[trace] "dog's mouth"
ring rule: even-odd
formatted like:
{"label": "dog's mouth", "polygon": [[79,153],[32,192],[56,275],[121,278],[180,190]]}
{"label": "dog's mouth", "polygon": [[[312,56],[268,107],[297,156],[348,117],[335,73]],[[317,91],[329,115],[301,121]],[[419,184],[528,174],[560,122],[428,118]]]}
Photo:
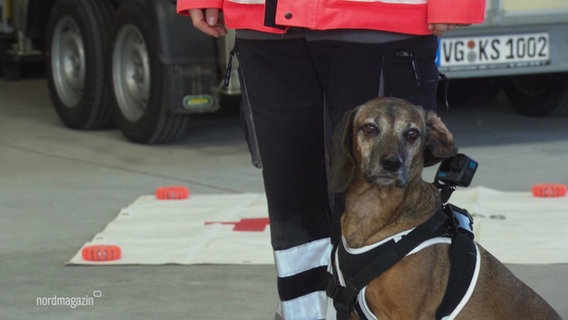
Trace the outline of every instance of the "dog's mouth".
{"label": "dog's mouth", "polygon": [[382,172],[378,174],[365,174],[364,176],[366,181],[371,184],[375,185],[379,187],[387,187],[393,185],[397,187],[402,188],[406,187],[408,183],[408,180],[405,175],[398,172]]}

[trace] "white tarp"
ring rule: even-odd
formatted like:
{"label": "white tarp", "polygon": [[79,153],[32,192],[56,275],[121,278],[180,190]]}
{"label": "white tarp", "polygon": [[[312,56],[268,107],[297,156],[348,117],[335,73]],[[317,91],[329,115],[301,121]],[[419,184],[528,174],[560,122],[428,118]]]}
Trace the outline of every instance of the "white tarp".
{"label": "white tarp", "polygon": [[[83,260],[80,249],[68,263],[81,265],[128,264],[156,265],[165,264],[271,264],[273,259],[267,217],[265,194],[246,193],[222,195],[191,195],[187,200],[157,200],[154,195],[143,196],[127,207],[121,210],[117,217],[107,225],[105,229],[82,247],[99,244],[111,244],[121,246],[122,258],[116,261],[102,262],[92,262]],[[568,263],[568,198],[534,198],[530,192],[502,192],[480,187],[467,189],[458,189],[450,199],[452,203],[466,209],[474,215],[476,240],[504,263],[535,264]]]}

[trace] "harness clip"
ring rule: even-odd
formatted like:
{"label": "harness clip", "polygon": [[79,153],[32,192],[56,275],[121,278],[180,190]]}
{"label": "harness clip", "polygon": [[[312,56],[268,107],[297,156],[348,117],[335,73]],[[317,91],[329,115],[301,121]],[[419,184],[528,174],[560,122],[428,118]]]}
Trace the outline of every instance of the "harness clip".
{"label": "harness clip", "polygon": [[446,204],[445,207],[446,213],[450,216],[452,225],[453,232],[460,232],[464,234],[472,239],[474,238],[473,225],[473,219],[467,210],[463,209],[452,204]]}

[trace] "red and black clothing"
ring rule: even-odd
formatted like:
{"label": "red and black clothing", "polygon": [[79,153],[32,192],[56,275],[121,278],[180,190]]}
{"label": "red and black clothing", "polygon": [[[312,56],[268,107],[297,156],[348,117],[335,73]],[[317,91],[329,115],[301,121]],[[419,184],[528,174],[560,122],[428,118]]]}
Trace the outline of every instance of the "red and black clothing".
{"label": "red and black clothing", "polygon": [[280,298],[284,319],[332,319],[327,310],[326,286],[329,278],[328,269],[332,244],[339,240],[337,217],[342,210],[341,195],[331,195],[327,193],[326,146],[331,132],[345,111],[379,95],[404,98],[427,109],[434,109],[439,75],[435,64],[437,40],[427,28],[428,23],[436,22],[469,24],[483,21],[484,0],[380,0],[376,1],[352,0],[267,0],[266,5],[263,0],[178,0],[178,12],[185,14],[192,8],[222,8],[226,27],[237,29],[237,51],[241,81],[243,119],[246,123],[250,146],[257,164],[261,164],[267,199]]}

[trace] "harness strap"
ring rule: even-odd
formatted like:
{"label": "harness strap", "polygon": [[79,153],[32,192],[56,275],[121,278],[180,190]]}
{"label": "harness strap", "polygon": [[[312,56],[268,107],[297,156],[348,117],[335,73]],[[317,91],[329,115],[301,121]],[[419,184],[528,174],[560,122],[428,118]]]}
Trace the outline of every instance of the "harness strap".
{"label": "harness strap", "polygon": [[469,289],[471,281],[474,277],[478,257],[475,243],[473,240],[474,236],[470,226],[463,223],[463,217],[470,218],[469,214],[464,210],[449,204],[446,207],[446,212],[455,218],[451,220],[454,223],[453,228],[453,236],[452,243],[450,247],[450,255],[451,267],[448,282],[444,296],[436,314],[436,319],[444,319],[454,312],[456,308],[464,298],[469,299],[466,294]]}
{"label": "harness strap", "polygon": [[[346,280],[347,285],[358,289],[357,292],[365,286],[372,280],[377,277],[376,273],[381,274],[387,270],[403,258],[418,245],[424,241],[433,237],[441,228],[447,220],[447,216],[439,209],[429,220],[415,228],[412,232],[405,236],[390,250],[385,251],[382,255],[377,257],[369,264],[364,267],[350,279]],[[447,229],[443,228],[442,232],[447,234]]]}
{"label": "harness strap", "polygon": [[365,296],[366,288],[368,287],[366,287],[362,289],[358,295],[356,304],[355,305],[355,311],[359,316],[361,320],[377,320],[377,318],[370,309],[367,303],[366,304]]}
{"label": "harness strap", "polygon": [[[449,217],[444,213],[442,209],[438,209],[432,217],[403,237],[397,242],[392,240],[384,246],[376,248],[378,252],[372,255],[375,257],[368,263],[362,266],[359,271],[351,272],[347,272],[345,279],[345,286],[341,286],[338,276],[339,272],[334,265],[333,277],[328,287],[327,294],[333,299],[337,314],[337,320],[347,320],[354,308],[357,296],[360,290],[364,287],[372,280],[387,270],[403,258],[417,246],[424,241],[437,236],[448,234],[447,224]],[[333,256],[335,256],[339,246],[336,246],[333,251]]]}
{"label": "harness strap", "polygon": [[[371,311],[369,306],[366,301],[365,294],[367,287],[366,285],[359,293],[356,301],[355,308],[354,312],[358,315],[361,320],[378,320],[377,316]],[[424,242],[416,248],[411,251],[407,256],[411,255],[420,251],[428,247],[440,244],[445,244],[450,245],[452,240],[449,236],[443,236],[431,239]],[[447,320],[446,318],[442,320]]]}

